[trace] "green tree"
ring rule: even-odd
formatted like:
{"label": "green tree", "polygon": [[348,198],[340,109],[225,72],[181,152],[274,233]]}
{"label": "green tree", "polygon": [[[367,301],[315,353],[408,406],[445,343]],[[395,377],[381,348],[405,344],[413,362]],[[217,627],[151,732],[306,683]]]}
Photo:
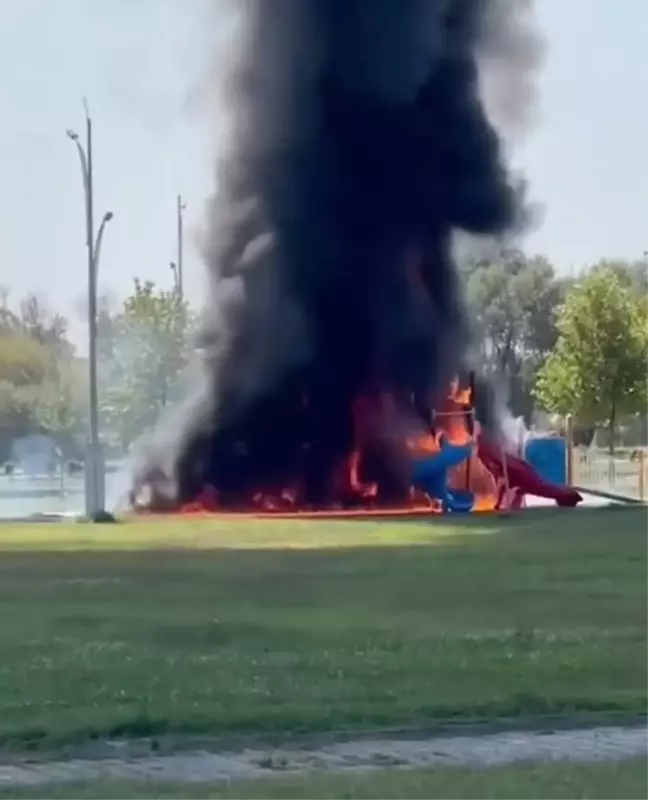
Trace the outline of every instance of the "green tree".
{"label": "green tree", "polygon": [[7,289],[0,291],[0,460],[6,458],[12,439],[30,432],[39,431],[71,437],[77,429],[82,407],[79,399],[82,382],[73,377],[73,348],[67,337],[67,322],[62,316],[51,311],[38,295],[28,295],[20,304],[17,312],[9,307]]}
{"label": "green tree", "polygon": [[603,259],[591,267],[592,271],[603,270],[611,270],[617,275],[623,285],[629,289],[638,297],[646,299],[648,296],[648,262],[645,260],[638,260]]}
{"label": "green tree", "polygon": [[110,297],[103,295],[98,298],[97,311],[97,336],[98,358],[106,363],[110,362],[113,356],[115,341],[115,328],[117,319],[115,314],[113,314],[113,304]]}
{"label": "green tree", "polygon": [[25,434],[33,428],[32,410],[33,406],[33,393],[30,385],[18,386],[8,381],[0,380],[0,462],[5,461],[9,456],[10,446],[12,440]]}
{"label": "green tree", "polygon": [[37,341],[21,335],[4,335],[0,334],[0,381],[5,381],[17,386],[39,384],[45,379],[50,363],[50,355],[45,347]]}
{"label": "green tree", "polygon": [[82,371],[83,363],[74,358],[55,366],[40,385],[32,387],[31,404],[31,417],[40,429],[53,435],[63,443],[67,440],[82,437],[87,415],[87,386],[85,376]]}
{"label": "green tree", "polygon": [[20,303],[20,327],[23,335],[38,342],[46,347],[59,359],[71,356],[73,349],[67,337],[68,327],[67,320],[61,315],[51,310],[44,300],[37,294],[32,293],[27,295]]}
{"label": "green tree", "polygon": [[7,459],[12,440],[38,427],[33,415],[35,398],[48,372],[50,359],[46,349],[36,341],[23,336],[12,320],[0,331],[0,461]]}
{"label": "green tree", "polygon": [[530,417],[534,407],[533,378],[539,366],[554,346],[557,338],[557,311],[565,292],[566,282],[557,279],[552,265],[542,256],[528,257],[518,250],[504,248],[492,256],[464,261],[462,270],[467,289],[467,299],[480,351],[479,360],[487,372],[507,381],[509,389],[509,404],[514,413]]}
{"label": "green tree", "polygon": [[609,431],[610,451],[613,453],[617,426],[621,418],[645,411],[647,398],[646,368],[648,357],[648,318],[645,300],[634,291],[612,267],[602,266],[588,272],[570,291],[558,322],[559,335],[555,348],[545,361],[537,377],[535,388],[536,396],[547,410],[564,415],[571,413],[579,424],[586,426],[606,425]]}
{"label": "green tree", "polygon": [[111,356],[102,358],[102,413],[104,425],[114,443],[125,449],[143,432],[154,425],[161,412],[178,398],[179,378],[189,360],[192,319],[186,302],[181,299],[176,291],[159,290],[153,282],[145,282],[135,279],[133,292],[124,302],[120,312],[109,321],[104,318],[104,326],[110,329],[110,347],[105,347],[103,351]]}

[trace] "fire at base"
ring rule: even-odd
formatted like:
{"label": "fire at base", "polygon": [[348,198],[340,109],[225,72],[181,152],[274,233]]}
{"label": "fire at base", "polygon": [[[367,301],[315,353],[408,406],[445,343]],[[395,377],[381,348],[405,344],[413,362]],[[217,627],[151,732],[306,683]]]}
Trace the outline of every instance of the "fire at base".
{"label": "fire at base", "polygon": [[[215,487],[205,485],[195,500],[179,505],[158,502],[157,510],[193,514],[216,513],[295,514],[315,516],[385,515],[476,512],[521,508],[527,493],[552,499],[560,506],[574,506],[583,499],[575,490],[544,482],[526,462],[488,439],[475,416],[474,380],[466,390],[454,381],[441,409],[433,411],[427,429],[421,422],[416,429],[405,432],[395,423],[399,416],[397,405],[389,394],[358,399],[353,408],[354,447],[331,474],[325,503],[319,506],[311,504],[305,494],[303,480],[298,479],[289,484],[263,485],[248,487],[223,499]],[[149,497],[143,508],[156,508]],[[135,508],[139,505],[133,496]]]}

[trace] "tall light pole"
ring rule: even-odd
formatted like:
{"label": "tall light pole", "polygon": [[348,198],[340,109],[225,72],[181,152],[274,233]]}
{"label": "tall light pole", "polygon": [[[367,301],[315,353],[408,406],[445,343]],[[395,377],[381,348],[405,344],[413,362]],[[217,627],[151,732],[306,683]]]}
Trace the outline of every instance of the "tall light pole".
{"label": "tall light pole", "polygon": [[84,99],[86,126],[86,139],[85,150],[81,143],[78,134],[68,129],[65,134],[75,143],[79,156],[83,182],[86,218],[87,277],[88,289],[88,354],[89,376],[89,424],[87,450],[85,462],[86,476],[86,516],[91,519],[104,510],[104,474],[100,454],[97,361],[97,285],[100,250],[106,225],[114,217],[111,211],[106,212],[103,217],[95,240],[94,229],[94,201],[92,147],[92,123],[87,104]]}
{"label": "tall light pole", "polygon": [[183,213],[187,206],[183,202],[182,197],[179,193],[177,196],[176,209],[177,237],[177,258],[174,271],[176,275],[177,288],[179,297],[182,300],[184,296],[183,269],[183,241],[184,235],[183,230],[184,224]]}
{"label": "tall light pole", "polygon": [[174,283],[174,289],[175,293],[179,296],[179,281],[178,270],[176,262],[172,261],[169,263],[169,267],[173,275]]}

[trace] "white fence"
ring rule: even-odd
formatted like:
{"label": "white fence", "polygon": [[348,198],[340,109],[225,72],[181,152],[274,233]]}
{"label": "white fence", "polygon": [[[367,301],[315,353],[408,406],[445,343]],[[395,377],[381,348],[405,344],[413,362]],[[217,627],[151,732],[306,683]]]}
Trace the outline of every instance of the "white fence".
{"label": "white fence", "polygon": [[632,451],[622,451],[614,456],[598,449],[573,447],[571,454],[571,484],[586,490],[606,492],[642,501],[648,500],[648,455],[645,448]]}

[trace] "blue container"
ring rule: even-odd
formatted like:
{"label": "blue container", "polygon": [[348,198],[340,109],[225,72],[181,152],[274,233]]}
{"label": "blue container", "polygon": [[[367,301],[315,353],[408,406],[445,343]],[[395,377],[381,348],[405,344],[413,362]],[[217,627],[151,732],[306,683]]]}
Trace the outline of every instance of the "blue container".
{"label": "blue container", "polygon": [[559,485],[566,485],[567,481],[566,466],[566,443],[565,438],[544,438],[530,439],[527,443],[525,449],[525,457],[527,461],[536,471],[540,477],[546,481]]}

